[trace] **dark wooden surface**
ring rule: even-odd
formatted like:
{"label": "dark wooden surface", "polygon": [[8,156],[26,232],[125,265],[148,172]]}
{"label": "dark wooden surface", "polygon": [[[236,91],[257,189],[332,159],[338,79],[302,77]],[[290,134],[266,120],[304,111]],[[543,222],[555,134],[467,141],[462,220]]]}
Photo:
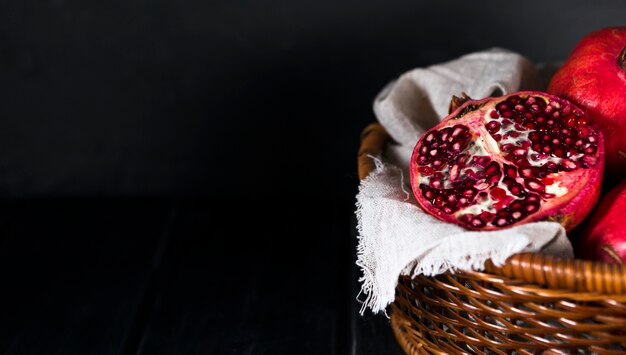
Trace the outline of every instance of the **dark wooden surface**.
{"label": "dark wooden surface", "polygon": [[51,199],[6,202],[0,205],[0,354],[391,354],[399,353],[385,316],[358,316],[354,231],[352,205],[319,201],[296,210],[288,207],[266,208],[267,201],[143,200],[91,199],[66,200]]}

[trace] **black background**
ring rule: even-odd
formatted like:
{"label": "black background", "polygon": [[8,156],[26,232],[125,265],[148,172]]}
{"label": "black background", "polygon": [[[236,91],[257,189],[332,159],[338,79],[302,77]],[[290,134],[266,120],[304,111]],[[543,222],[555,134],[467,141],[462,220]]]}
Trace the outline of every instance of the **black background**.
{"label": "black background", "polygon": [[582,35],[600,27],[624,24],[625,7],[618,1],[528,1],[511,3],[495,1],[470,3],[463,1],[232,1],[107,1],[2,1],[0,12],[0,194],[11,197],[32,196],[172,195],[240,198],[281,196],[289,199],[319,197],[351,199],[355,183],[355,157],[360,129],[373,120],[371,102],[378,91],[389,81],[408,69],[452,59],[468,52],[498,46],[520,52],[536,62],[562,60]]}
{"label": "black background", "polygon": [[373,120],[372,99],[386,83],[409,69],[453,59],[465,53],[497,46],[520,52],[535,62],[563,60],[583,34],[602,27],[624,25],[625,5],[619,1],[374,1],[122,0],[0,1],[0,195],[5,201],[1,243],[3,288],[13,290],[1,302],[5,316],[0,331],[0,353],[270,353],[364,353],[387,348],[389,337],[384,319],[355,317],[353,200],[357,189],[356,160],[360,131]]}

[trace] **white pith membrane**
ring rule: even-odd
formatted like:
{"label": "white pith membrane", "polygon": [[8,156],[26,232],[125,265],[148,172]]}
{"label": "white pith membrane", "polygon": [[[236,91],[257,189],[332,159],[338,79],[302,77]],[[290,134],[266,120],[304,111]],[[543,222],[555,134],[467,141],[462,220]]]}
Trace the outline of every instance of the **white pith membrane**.
{"label": "white pith membrane", "polygon": [[420,193],[435,209],[437,214],[452,216],[463,225],[472,229],[491,227],[504,227],[520,221],[537,212],[543,205],[556,198],[566,195],[570,190],[561,182],[579,178],[580,171],[595,165],[598,157],[597,148],[598,138],[594,128],[589,127],[587,119],[582,112],[565,102],[534,95],[510,95],[495,100],[483,102],[471,107],[472,102],[462,106],[468,111],[460,117],[447,120],[448,126],[427,132],[416,148],[417,178]]}

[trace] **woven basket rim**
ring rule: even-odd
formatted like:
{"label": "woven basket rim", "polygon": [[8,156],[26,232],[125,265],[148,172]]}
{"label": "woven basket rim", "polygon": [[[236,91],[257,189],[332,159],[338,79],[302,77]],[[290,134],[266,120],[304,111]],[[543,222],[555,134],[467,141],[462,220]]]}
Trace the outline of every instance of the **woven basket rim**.
{"label": "woven basket rim", "polygon": [[[610,295],[626,295],[626,265],[610,264],[578,259],[565,259],[534,253],[520,253],[512,256],[502,265],[496,265],[488,260],[483,271],[465,271],[463,272],[476,278],[481,275],[505,277],[509,280],[517,281],[538,286],[537,293],[541,290],[545,292],[558,291],[558,296],[565,296],[567,292],[576,292],[577,299],[585,295],[588,300],[600,299]],[[380,123],[372,123],[363,129],[358,155],[358,172],[360,181],[364,179],[375,169],[375,162],[372,157],[381,156],[386,146],[392,139]]]}

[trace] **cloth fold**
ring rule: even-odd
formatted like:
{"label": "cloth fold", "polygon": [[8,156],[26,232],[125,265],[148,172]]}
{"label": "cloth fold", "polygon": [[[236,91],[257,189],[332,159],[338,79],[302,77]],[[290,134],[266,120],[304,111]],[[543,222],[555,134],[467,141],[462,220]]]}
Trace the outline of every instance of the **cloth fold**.
{"label": "cloth fold", "polygon": [[413,146],[424,132],[446,116],[451,95],[465,93],[474,98],[505,94],[523,89],[536,89],[540,80],[533,64],[527,59],[515,53],[501,49],[491,49],[486,51],[470,54],[446,63],[412,70],[384,88],[375,100],[374,109],[377,118],[397,143],[389,147],[384,159],[376,156],[376,170],[361,182],[357,196],[358,243],[357,264],[362,271],[361,294],[365,296],[360,313],[369,308],[374,312],[384,311],[394,298],[398,277],[402,275],[422,275],[432,276],[451,270],[480,270],[488,258],[497,265],[501,265],[509,256],[519,252],[540,252],[563,257],[573,257],[573,250],[564,230],[557,222],[536,222],[498,231],[484,232],[469,231],[459,226],[443,222],[425,213],[418,207],[409,184],[408,165]]}

